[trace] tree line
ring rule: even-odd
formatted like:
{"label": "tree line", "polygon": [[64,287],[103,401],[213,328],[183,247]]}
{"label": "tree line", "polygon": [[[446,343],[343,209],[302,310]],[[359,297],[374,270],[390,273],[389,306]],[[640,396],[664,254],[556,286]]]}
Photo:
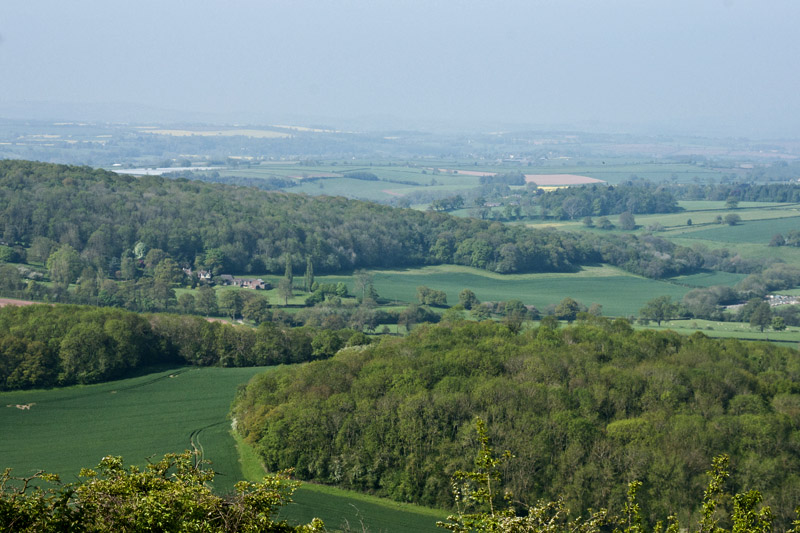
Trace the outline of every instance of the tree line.
{"label": "tree line", "polygon": [[266,322],[255,328],[208,321],[199,317],[172,315],[141,315],[117,309],[67,305],[33,305],[29,306],[7,306],[0,309],[0,390],[39,388],[93,383],[126,377],[141,368],[157,365],[175,364],[205,366],[260,366],[294,363],[329,357],[346,345],[368,344],[369,340],[364,334],[349,330],[321,330],[314,328],[289,328]]}
{"label": "tree line", "polygon": [[358,268],[412,266],[449,263],[502,272],[570,271],[586,263],[607,262],[650,277],[690,272],[700,267],[687,249],[630,236],[604,238],[600,243],[594,236],[508,226],[481,220],[456,218],[443,213],[398,209],[336,197],[312,197],[152,176],[136,178],[88,168],[19,161],[0,161],[0,236],[23,260],[44,262],[61,247],[68,244],[92,269],[104,277],[124,276],[125,263],[134,260],[134,249],[140,242],[149,250],[161,250],[178,265],[234,273],[281,273],[288,261],[299,272],[310,259],[319,274]]}

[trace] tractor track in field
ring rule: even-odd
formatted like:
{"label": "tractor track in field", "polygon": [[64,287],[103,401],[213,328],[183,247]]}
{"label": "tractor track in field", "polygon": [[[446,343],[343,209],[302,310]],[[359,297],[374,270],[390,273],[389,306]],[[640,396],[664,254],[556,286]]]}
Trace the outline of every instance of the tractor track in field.
{"label": "tractor track in field", "polygon": [[220,421],[192,430],[189,435],[189,444],[195,457],[195,462],[198,463],[205,459],[205,454],[203,445],[200,438],[203,431],[223,424],[227,424],[227,421]]}

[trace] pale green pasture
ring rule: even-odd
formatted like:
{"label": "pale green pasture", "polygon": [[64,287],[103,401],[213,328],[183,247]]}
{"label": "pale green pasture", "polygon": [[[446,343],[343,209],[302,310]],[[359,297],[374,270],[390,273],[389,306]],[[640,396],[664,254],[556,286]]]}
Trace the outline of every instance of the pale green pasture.
{"label": "pale green pasture", "polygon": [[745,258],[763,258],[765,257],[777,259],[790,264],[800,266],[800,248],[787,246],[777,247],[768,247],[767,242],[759,243],[740,242],[735,243],[711,240],[707,239],[683,238],[684,236],[670,238],[671,241],[683,246],[703,246],[709,249],[725,248],[736,254],[738,254]]}
{"label": "pale green pasture", "polygon": [[685,238],[708,240],[727,243],[749,243],[768,244],[773,236],[778,233],[786,234],[787,232],[800,230],[800,217],[796,215],[792,217],[767,220],[746,220],[742,223],[734,226],[724,225],[718,225],[705,228],[695,231],[682,233],[681,236]]}
{"label": "pale green pasture", "polygon": [[639,329],[671,330],[681,334],[688,335],[698,331],[710,337],[731,338],[746,340],[760,340],[785,344],[789,343],[793,344],[800,343],[800,327],[787,327],[785,331],[778,332],[767,329],[763,332],[747,323],[733,322],[723,322],[695,319],[683,319],[663,322],[660,327],[652,323],[647,326],[634,326]]}
{"label": "pale green pasture", "polygon": [[389,199],[395,196],[401,196],[419,188],[419,186],[408,185],[378,181],[368,181],[349,178],[326,178],[319,180],[304,182],[300,185],[292,188],[290,192],[305,193],[311,195],[319,195],[342,196],[376,201]]}

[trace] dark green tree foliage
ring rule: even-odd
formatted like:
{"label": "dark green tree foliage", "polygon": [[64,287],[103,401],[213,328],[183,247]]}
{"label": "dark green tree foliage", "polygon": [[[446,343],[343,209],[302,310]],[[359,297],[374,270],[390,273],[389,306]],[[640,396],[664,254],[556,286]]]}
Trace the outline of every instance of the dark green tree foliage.
{"label": "dark green tree foliage", "polygon": [[629,211],[623,211],[619,216],[619,225],[621,229],[626,230],[632,230],[636,228],[636,223],[633,214]]}
{"label": "dark green tree foliage", "polygon": [[429,288],[425,286],[419,286],[417,289],[417,300],[421,305],[442,306],[447,306],[447,297],[444,291]]}
{"label": "dark green tree foliage", "polygon": [[673,303],[670,296],[660,296],[647,302],[644,307],[639,310],[639,314],[643,317],[657,322],[660,327],[662,321],[667,321],[677,317],[679,309],[678,304]]}
{"label": "dark green tree foliage", "polygon": [[772,312],[769,304],[765,302],[757,303],[750,314],[750,325],[754,327],[759,327],[760,331],[763,332],[765,328],[771,324],[772,320]]}
{"label": "dark green tree foliage", "polygon": [[[143,259],[148,250],[161,249],[178,264],[211,270],[214,274],[253,271],[284,272],[287,258],[309,256],[318,272],[337,272],[346,269],[450,263],[503,272],[569,271],[584,263],[607,262],[647,276],[664,276],[694,271],[702,266],[699,256],[665,241],[639,239],[635,236],[608,237],[599,242],[593,236],[509,226],[472,219],[460,219],[442,213],[401,210],[342,198],[305,196],[158,177],[135,178],[89,168],[6,160],[0,162],[0,233],[14,236],[8,245],[41,246],[47,243],[66,243],[98,265],[104,265],[139,246]],[[122,276],[132,278],[131,265],[127,265]]]}
{"label": "dark green tree foliage", "polygon": [[625,503],[627,482],[641,480],[639,499],[650,524],[675,512],[684,524],[702,500],[705,470],[716,454],[730,453],[733,478],[764,494],[764,502],[776,510],[776,523],[787,527],[800,496],[800,451],[796,444],[800,429],[800,364],[795,351],[763,343],[710,339],[699,333],[686,338],[670,332],[633,331],[626,321],[593,317],[567,328],[541,327],[516,335],[502,324],[461,322],[416,327],[406,339],[387,338],[360,351],[342,351],[327,361],[261,374],[240,393],[232,410],[241,432],[256,448],[270,470],[294,466],[299,476],[407,501],[447,507],[451,502],[451,474],[470,469],[474,416],[484,419],[497,449],[507,449],[516,456],[503,467],[504,485],[524,504],[561,497],[575,513],[602,508],[619,511]]}
{"label": "dark green tree foliage", "polygon": [[574,321],[577,317],[578,313],[587,309],[574,299],[567,297],[562,300],[554,309],[554,314],[558,319],[570,322]]}
{"label": "dark green tree foliage", "polygon": [[355,333],[351,330],[321,331],[310,328],[285,328],[263,321],[257,329],[209,321],[195,316],[161,315],[146,316],[116,309],[67,306],[34,305],[21,307],[9,306],[0,309],[0,390],[5,390],[93,383],[124,377],[138,368],[160,364],[175,364],[235,366],[256,366],[303,362],[333,355]]}
{"label": "dark green tree foliage", "polygon": [[468,289],[463,289],[459,294],[459,302],[466,310],[470,310],[474,307],[480,305],[480,301],[472,290]]}
{"label": "dark green tree foliage", "polygon": [[514,172],[480,176],[479,180],[482,185],[494,184],[515,185],[517,186],[525,185],[525,175],[521,172],[518,171]]}
{"label": "dark green tree foliage", "polygon": [[[761,179],[757,178],[733,184],[722,183],[701,185],[697,184],[689,184],[670,187],[670,191],[679,199],[726,201],[730,199],[737,202],[737,208],[739,201],[784,202],[791,203],[800,202],[800,186],[795,183],[758,183]],[[795,167],[789,173],[785,182],[792,178],[796,178],[797,171]]]}
{"label": "dark green tree foliage", "polygon": [[595,185],[559,188],[541,194],[537,201],[544,209],[558,213],[560,217],[573,219],[587,217],[620,214],[627,211],[633,214],[671,213],[681,211],[674,194],[670,189],[652,184],[638,185],[623,184],[615,186]]}
{"label": "dark green tree foliage", "polygon": [[22,258],[22,257],[19,251],[9,246],[4,245],[0,245],[0,262],[19,262]]}
{"label": "dark green tree foliage", "polygon": [[[637,495],[642,486],[641,481],[631,481],[628,485],[626,500],[621,509],[614,513],[605,508],[589,512],[588,516],[570,516],[570,510],[561,499],[554,501],[538,501],[533,505],[515,504],[511,492],[502,484],[502,470],[513,457],[508,450],[500,457],[492,450],[484,423],[479,417],[476,421],[480,449],[473,470],[465,472],[458,471],[452,476],[456,513],[448,517],[448,522],[437,522],[437,526],[458,533],[494,533],[498,532],[529,533],[600,533],[612,531],[618,533],[677,533],[696,529],[682,529],[678,518],[673,514],[657,521],[651,530],[646,523]],[[729,455],[723,454],[714,458],[707,475],[710,479],[703,496],[700,515],[696,520],[699,532],[728,533],[769,533],[773,532],[774,516],[770,507],[762,505],[762,494],[755,490],[731,495],[725,488],[729,477]],[[795,520],[787,533],[799,533],[800,521]],[[727,502],[733,503],[728,510],[723,508]],[[500,502],[501,489],[503,498],[504,502]],[[728,523],[731,528],[721,527]]]}
{"label": "dark green tree foliage", "polygon": [[97,382],[121,377],[140,366],[166,361],[157,350],[157,341],[146,319],[139,315],[121,310],[68,306],[35,305],[22,307],[11,306],[0,308],[0,389],[14,389]]}
{"label": "dark green tree foliage", "polygon": [[313,262],[310,256],[306,260],[306,268],[304,276],[304,284],[303,289],[307,292],[311,292],[314,281],[314,277]]}
{"label": "dark green tree foliage", "polygon": [[9,469],[0,474],[0,530],[23,533],[75,532],[84,533],[156,531],[161,532],[254,532],[311,533],[325,531],[322,521],[315,519],[309,524],[294,527],[276,518],[279,508],[289,502],[297,484],[284,472],[266,477],[259,483],[237,482],[234,494],[224,497],[212,494],[210,483],[216,474],[188,450],[180,454],[169,454],[159,461],[148,463],[147,468],[125,467],[120,457],[105,456],[95,469],[82,469],[78,481],[62,485],[57,475],[40,472],[26,478],[15,478]]}

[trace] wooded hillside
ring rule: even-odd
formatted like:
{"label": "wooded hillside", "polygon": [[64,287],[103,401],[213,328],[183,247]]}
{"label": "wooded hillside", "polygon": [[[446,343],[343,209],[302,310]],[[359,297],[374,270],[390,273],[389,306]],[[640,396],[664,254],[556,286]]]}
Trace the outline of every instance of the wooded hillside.
{"label": "wooded hillside", "polygon": [[445,507],[452,504],[450,477],[456,470],[470,470],[475,442],[473,419],[484,418],[495,449],[514,453],[502,475],[515,497],[527,504],[564,497],[572,511],[605,508],[620,511],[628,481],[641,480],[640,502],[652,520],[676,513],[684,524],[702,498],[706,471],[714,455],[730,453],[734,488],[760,489],[782,525],[788,525],[800,495],[800,364],[794,351],[765,344],[710,339],[699,333],[687,338],[669,332],[633,331],[625,320],[595,319],[563,330],[540,327],[516,336],[497,323],[460,323],[421,327],[404,339],[384,339],[379,345],[344,350],[331,359],[259,375],[241,393],[232,410],[241,432],[255,446],[269,469],[294,468],[300,477],[404,500]]}
{"label": "wooded hillside", "polygon": [[69,244],[96,270],[112,277],[139,242],[149,250],[160,249],[179,264],[221,272],[282,272],[288,259],[298,272],[306,266],[309,256],[318,274],[367,267],[395,267],[446,263],[459,264],[501,272],[569,271],[582,264],[607,262],[653,278],[691,272],[703,266],[700,255],[655,237],[604,237],[600,243],[594,236],[508,226],[475,219],[462,219],[439,213],[399,209],[336,197],[314,197],[160,177],[130,177],[90,168],[6,160],[0,162],[0,236],[11,247],[18,247],[18,253],[44,262],[59,245]]}

